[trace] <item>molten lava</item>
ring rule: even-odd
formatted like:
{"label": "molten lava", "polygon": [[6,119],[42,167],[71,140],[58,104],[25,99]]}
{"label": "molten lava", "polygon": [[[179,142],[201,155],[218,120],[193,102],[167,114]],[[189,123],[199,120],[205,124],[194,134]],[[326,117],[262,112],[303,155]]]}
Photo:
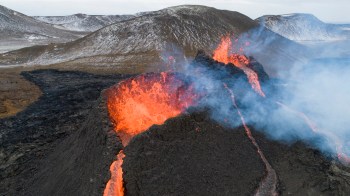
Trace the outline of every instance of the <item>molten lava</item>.
{"label": "molten lava", "polygon": [[155,124],[163,124],[167,119],[178,115],[194,102],[195,96],[191,91],[191,87],[188,86],[174,74],[163,72],[159,74],[151,74],[143,75],[124,81],[110,91],[108,98],[108,110],[111,118],[115,125],[115,129],[118,135],[121,139],[124,146],[126,146],[132,137],[144,131],[152,125]]}
{"label": "molten lava", "polygon": [[111,166],[110,165],[111,178],[108,182],[104,191],[103,195],[106,196],[122,196],[124,195],[123,176],[122,178],[123,173],[122,168],[123,159],[125,156],[126,155],[122,152],[124,151],[122,150],[118,153],[117,158],[117,160],[113,162]]}
{"label": "molten lava", "polygon": [[[232,44],[231,40],[229,36],[228,36],[221,38],[221,42],[213,54],[213,59],[215,60],[226,64],[231,63],[235,66],[241,69],[247,76],[248,80],[252,87],[257,93],[263,97],[265,97],[265,95],[261,88],[258,76],[256,72],[247,66],[250,62],[248,58],[246,56],[234,53],[233,54],[232,48]],[[240,48],[240,52],[242,52],[242,48]]]}
{"label": "molten lava", "polygon": [[227,64],[229,63],[229,59],[228,57],[230,49],[231,51],[232,44],[231,40],[229,36],[226,36],[221,38],[221,42],[218,46],[216,50],[214,51],[213,58],[214,60]]}
{"label": "molten lava", "polygon": [[[123,146],[127,146],[130,140],[136,135],[146,130],[154,124],[162,124],[168,119],[176,116],[180,114],[188,107],[194,104],[196,97],[190,85],[187,84],[175,74],[163,72],[159,74],[148,74],[140,75],[134,78],[126,80],[111,88],[107,93],[107,105],[110,117],[115,126],[115,130],[122,142]],[[113,162],[110,168],[111,174],[111,178],[108,182],[104,191],[104,196],[123,196],[124,194],[122,163],[125,156],[122,149],[117,156],[117,160]]]}

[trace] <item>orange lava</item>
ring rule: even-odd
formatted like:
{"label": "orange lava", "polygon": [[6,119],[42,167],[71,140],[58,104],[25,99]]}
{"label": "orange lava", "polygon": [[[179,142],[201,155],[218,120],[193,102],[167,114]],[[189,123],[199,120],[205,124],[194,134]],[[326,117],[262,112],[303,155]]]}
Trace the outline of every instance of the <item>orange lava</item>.
{"label": "orange lava", "polygon": [[[118,136],[121,140],[124,147],[127,146],[131,139],[136,135],[147,130],[151,126],[155,124],[162,124],[168,119],[176,116],[180,114],[188,107],[194,104],[196,97],[191,87],[181,80],[174,74],[163,72],[159,74],[145,74],[126,80],[111,88],[107,92],[107,105],[110,117],[115,126],[115,130]],[[104,196],[124,196],[123,176],[122,165],[125,155],[122,150],[121,150],[117,156],[117,160],[113,162],[110,168],[111,174],[111,178],[108,182],[104,191]]]}
{"label": "orange lava", "polygon": [[124,195],[123,176],[122,178],[123,173],[122,168],[123,159],[125,156],[126,155],[122,152],[124,151],[122,150],[118,153],[117,158],[117,160],[113,162],[111,166],[110,165],[111,178],[108,182],[104,191],[103,195],[106,196],[122,196]]}
{"label": "orange lava", "polygon": [[174,74],[163,72],[159,74],[152,74],[142,75],[122,82],[117,86],[110,90],[108,97],[108,108],[110,116],[115,125],[115,129],[118,135],[121,139],[124,146],[126,146],[132,137],[144,131],[154,124],[163,124],[168,119],[176,116],[185,110],[188,106],[192,105],[195,97],[193,93],[191,93],[191,88],[186,86],[183,81],[179,80]]}
{"label": "orange lava", "polygon": [[[237,54],[233,53],[232,48],[232,42],[229,36],[226,36],[221,39],[221,42],[216,49],[213,54],[213,59],[220,62],[227,64],[230,63],[244,71],[244,72],[247,76],[248,80],[252,87],[254,91],[255,91],[260,95],[265,98],[265,95],[261,88],[258,76],[255,71],[248,67],[249,63],[250,63],[249,59],[245,56],[240,54]],[[239,50],[242,51],[242,49]]]}
{"label": "orange lava", "polygon": [[232,45],[232,44],[231,40],[229,36],[226,36],[221,38],[221,42],[218,46],[214,52],[213,57],[214,60],[227,64],[229,63],[229,61],[228,54],[231,49]]}

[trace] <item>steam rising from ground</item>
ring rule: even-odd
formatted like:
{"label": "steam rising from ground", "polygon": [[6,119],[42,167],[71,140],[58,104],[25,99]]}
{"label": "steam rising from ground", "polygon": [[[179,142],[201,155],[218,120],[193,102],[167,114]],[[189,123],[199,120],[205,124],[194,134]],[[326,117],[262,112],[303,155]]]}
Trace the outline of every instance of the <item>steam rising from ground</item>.
{"label": "steam rising from ground", "polygon": [[[338,41],[334,42],[313,43],[311,47],[302,51],[304,55],[295,57],[296,60],[286,65],[291,66],[286,69],[284,63],[274,67],[276,74],[285,77],[280,78],[281,84],[277,94],[266,92],[295,111],[301,112],[305,114],[313,124],[313,128],[316,134],[307,127],[300,124],[300,120],[295,120],[295,115],[291,115],[290,111],[279,107],[269,111],[269,120],[265,122],[266,130],[272,136],[278,139],[293,141],[293,138],[305,140],[325,152],[329,152],[334,154],[338,149],[350,156],[350,103],[350,87],[347,85],[350,84],[350,53],[344,53],[344,51],[350,51],[350,45]],[[284,42],[282,46],[286,49],[286,53],[293,56],[293,50],[289,52],[296,45]],[[285,57],[281,55],[268,54],[272,56],[271,61],[283,62]],[[281,124],[281,119],[289,124]],[[251,119],[252,122],[259,122],[255,119]],[[264,68],[270,64],[265,62]],[[250,53],[254,54],[253,49]],[[275,39],[273,36],[269,39]],[[299,61],[302,57],[303,61]],[[265,124],[260,122],[261,125]]]}
{"label": "steam rising from ground", "polygon": [[[334,156],[340,151],[349,158],[350,152],[350,61],[349,55],[344,57],[344,51],[350,51],[349,44],[322,43],[319,48],[315,45],[310,48],[281,38],[280,36],[261,28],[258,28],[239,37],[242,43],[250,42],[249,46],[245,47],[244,54],[253,56],[264,65],[265,70],[274,77],[268,84],[262,84],[263,90],[266,95],[266,99],[262,98],[253,92],[238,95],[242,98],[237,101],[248,124],[264,131],[270,138],[289,143],[301,140],[329,155]],[[202,106],[211,109],[213,119],[232,127],[242,126],[238,119],[232,119],[232,104],[229,100],[228,95],[223,93],[222,79],[227,76],[225,72],[212,71],[204,66],[198,67],[188,63],[183,69],[185,74],[190,74],[198,92],[210,94],[216,96],[209,96],[201,101]],[[246,82],[238,80],[224,81],[232,88],[252,88],[245,86]]]}

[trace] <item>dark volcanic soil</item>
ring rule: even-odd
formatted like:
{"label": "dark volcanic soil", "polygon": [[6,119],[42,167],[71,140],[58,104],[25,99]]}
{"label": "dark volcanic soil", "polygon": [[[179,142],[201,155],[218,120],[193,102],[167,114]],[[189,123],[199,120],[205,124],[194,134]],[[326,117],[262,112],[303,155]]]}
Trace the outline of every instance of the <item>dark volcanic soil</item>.
{"label": "dark volcanic soil", "polygon": [[238,128],[234,130],[227,129],[212,121],[204,114],[198,113],[168,120],[164,125],[151,127],[148,132],[137,137],[125,148],[124,153],[126,154],[123,165],[125,185],[128,195],[162,195],[166,194],[171,195],[250,195],[254,193],[265,173],[264,165],[260,159],[255,148],[245,134],[244,130]]}
{"label": "dark volcanic soil", "polygon": [[[225,128],[209,119],[205,112],[188,114],[168,120],[164,125],[151,127],[148,131],[134,138],[124,151],[125,155],[123,166],[125,184],[127,195],[253,195],[261,179],[265,173],[264,166],[259,158],[255,149],[246,136],[244,128],[240,127],[233,129]],[[261,134],[253,130],[254,135],[268,160],[277,173],[279,181],[277,190],[282,195],[348,195],[350,191],[350,184],[349,168],[344,168],[324,158],[319,152],[308,147],[301,143],[296,143],[290,146],[269,140]]]}
{"label": "dark volcanic soil", "polygon": [[[106,183],[110,177],[109,167],[118,152],[121,148],[121,144],[112,130],[105,105],[105,98],[100,95],[102,90],[129,76],[118,75],[102,76],[78,72],[44,70],[23,73],[23,76],[40,87],[43,94],[38,101],[13,117],[0,120],[1,139],[0,154],[0,195],[102,195]],[[125,149],[126,157],[123,165],[126,195],[252,195],[258,186],[261,179],[265,174],[264,167],[253,146],[247,138],[243,128],[226,128],[209,119],[207,112],[193,111],[169,120],[164,125],[153,126],[146,132],[135,137]],[[255,137],[268,160],[278,175],[278,191],[283,195],[348,195],[350,191],[350,170],[325,158],[318,152],[301,143],[297,143],[289,146],[269,140],[259,132],[252,130]]]}

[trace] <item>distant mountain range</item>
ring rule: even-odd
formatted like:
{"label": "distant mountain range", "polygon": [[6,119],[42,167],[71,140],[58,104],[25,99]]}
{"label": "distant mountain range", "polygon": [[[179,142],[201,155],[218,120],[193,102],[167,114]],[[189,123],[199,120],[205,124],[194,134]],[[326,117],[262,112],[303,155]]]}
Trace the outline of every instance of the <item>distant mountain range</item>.
{"label": "distant mountain range", "polygon": [[48,23],[52,24],[57,28],[74,31],[92,32],[111,24],[136,17],[133,15],[94,15],[78,14],[74,14],[76,15],[62,16],[34,16],[35,19]]}
{"label": "distant mountain range", "polygon": [[297,41],[312,41],[339,40],[350,39],[350,25],[343,25],[331,24],[325,23],[320,20],[314,16],[310,14],[288,14],[284,15],[269,15],[263,16],[255,20],[262,25],[276,33],[277,33],[289,39]]}
{"label": "distant mountain range", "polygon": [[135,17],[137,17],[132,15],[94,15],[78,14],[66,16],[37,16],[31,17],[0,5],[0,53],[18,49],[20,48],[37,45],[46,45],[50,43],[59,43],[72,41],[84,36],[91,32],[95,31],[108,25]]}
{"label": "distant mountain range", "polygon": [[71,41],[83,36],[84,34],[76,32],[55,28],[53,25],[39,21],[31,17],[7,8],[3,6],[0,6],[0,51],[6,51],[6,49],[14,49],[33,45],[42,44],[46,44],[52,42],[64,42]]}

